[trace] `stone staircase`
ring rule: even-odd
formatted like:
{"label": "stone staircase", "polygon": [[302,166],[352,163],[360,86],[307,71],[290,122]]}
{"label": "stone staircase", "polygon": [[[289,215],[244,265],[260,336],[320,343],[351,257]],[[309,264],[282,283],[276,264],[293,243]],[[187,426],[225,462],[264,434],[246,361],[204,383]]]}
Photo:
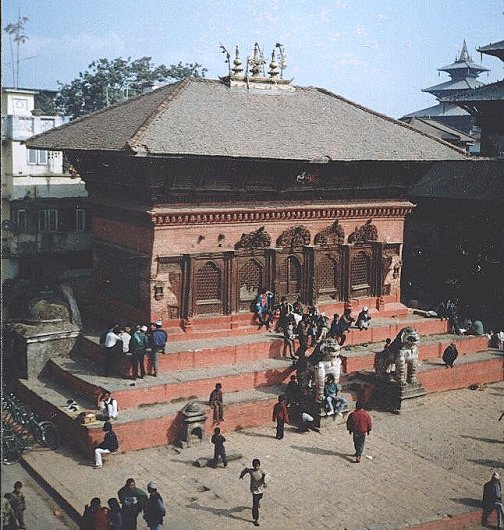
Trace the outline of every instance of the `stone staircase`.
{"label": "stone staircase", "polygon": [[[103,438],[101,421],[83,426],[76,421],[77,413],[71,413],[64,409],[68,398],[76,399],[82,410],[95,410],[101,387],[110,390],[119,403],[120,415],[113,423],[121,444],[121,452],[168,444],[178,439],[183,428],[180,411],[189,401],[197,401],[204,405],[216,383],[222,382],[225,402],[225,420],[221,426],[225,432],[270,423],[273,406],[294,369],[290,360],[285,356],[283,340],[280,334],[260,330],[244,321],[238,327],[240,334],[214,329],[213,338],[209,336],[169,341],[165,354],[160,356],[158,377],[147,376],[134,382],[130,378],[129,364],[123,357],[117,360],[115,375],[110,377],[103,376],[102,353],[97,334],[83,334],[76,350],[71,356],[50,359],[40,377],[34,380],[19,380],[16,391],[20,398],[29,402],[36,411],[58,424],[64,439],[78,451],[91,457],[93,446]],[[343,394],[350,401],[369,398],[364,387],[357,390],[353,383],[356,374],[372,372],[375,353],[381,351],[385,338],[393,338],[404,326],[412,326],[421,334],[419,381],[427,393],[462,388],[472,385],[503,380],[504,357],[496,351],[488,350],[486,337],[465,336],[457,337],[447,333],[447,322],[411,313],[405,315],[374,318],[370,330],[352,330],[341,353]],[[445,347],[452,341],[456,343],[460,355],[453,369],[446,369],[440,358]],[[207,435],[212,432],[212,419],[209,413],[205,427]]]}

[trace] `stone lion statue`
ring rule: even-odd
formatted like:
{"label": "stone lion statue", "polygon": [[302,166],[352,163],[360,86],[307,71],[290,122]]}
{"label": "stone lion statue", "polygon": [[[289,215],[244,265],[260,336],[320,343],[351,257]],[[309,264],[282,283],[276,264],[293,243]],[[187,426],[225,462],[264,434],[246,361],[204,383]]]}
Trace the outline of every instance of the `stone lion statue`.
{"label": "stone lion statue", "polygon": [[392,364],[395,364],[395,370],[394,375],[395,379],[401,386],[417,383],[416,375],[418,363],[418,344],[421,338],[414,328],[410,327],[406,327],[401,330],[388,348],[381,353],[377,363],[376,370],[377,377],[385,380],[389,378],[389,370]]}

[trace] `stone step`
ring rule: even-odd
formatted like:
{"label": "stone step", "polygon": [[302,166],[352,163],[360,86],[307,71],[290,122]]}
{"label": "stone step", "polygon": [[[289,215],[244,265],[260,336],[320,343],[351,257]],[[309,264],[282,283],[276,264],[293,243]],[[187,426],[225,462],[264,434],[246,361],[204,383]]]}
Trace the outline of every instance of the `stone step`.
{"label": "stone step", "polygon": [[[225,364],[245,362],[262,359],[283,357],[287,355],[281,334],[263,331],[259,333],[208,339],[194,339],[182,341],[168,342],[164,355],[159,356],[159,372],[164,372],[202,367],[219,366]],[[421,336],[446,333],[447,329],[447,322],[439,319],[427,318],[412,313],[407,316],[399,319],[395,317],[373,319],[371,328],[363,331],[353,328],[347,335],[346,346],[350,346],[369,343],[384,342],[386,338],[394,338],[401,329],[407,326],[413,326]],[[77,348],[78,352],[92,360],[100,367],[103,363],[103,352],[96,334],[83,334]],[[131,375],[130,364],[125,356],[118,356],[116,367],[116,372],[125,376]]]}
{"label": "stone step", "polygon": [[207,397],[214,388],[216,383],[222,383],[225,392],[232,392],[279,384],[287,380],[293,371],[292,362],[287,359],[264,359],[243,363],[238,363],[207,368],[197,368],[160,373],[157,377],[147,376],[143,379],[137,379],[134,385],[132,380],[98,375],[93,364],[86,359],[66,357],[50,359],[46,366],[45,374],[62,384],[75,396],[84,396],[88,399],[95,400],[103,388],[109,390],[117,400],[122,410],[143,405],[179,399],[187,399],[193,397]]}
{"label": "stone step", "polygon": [[[140,405],[135,408],[121,409],[118,420],[114,420],[114,427],[120,440],[122,452],[172,443],[180,437],[182,430],[182,422],[179,412],[189,401],[197,401],[205,408],[205,399],[181,399]],[[81,425],[76,420],[77,413],[70,413],[64,408],[69,397],[68,388],[52,380],[19,380],[16,392],[20,399],[29,402],[37,413],[45,419],[49,418],[57,424],[64,439],[77,450],[90,457],[95,444],[103,439],[102,424]],[[502,380],[504,375],[504,356],[495,349],[459,357],[453,369],[447,369],[438,361],[432,360],[421,363],[418,372],[418,380],[428,393],[464,388]],[[221,425],[223,432],[271,423],[272,409],[279,394],[285,391],[285,385],[271,385],[235,392],[224,392],[225,420]],[[351,377],[344,386],[343,393],[353,409],[352,401],[357,400],[369,401],[373,386],[356,385],[357,377]],[[77,400],[83,409],[96,410],[95,405],[88,395],[81,395]],[[211,413],[208,409],[205,432],[209,436],[213,429]]]}

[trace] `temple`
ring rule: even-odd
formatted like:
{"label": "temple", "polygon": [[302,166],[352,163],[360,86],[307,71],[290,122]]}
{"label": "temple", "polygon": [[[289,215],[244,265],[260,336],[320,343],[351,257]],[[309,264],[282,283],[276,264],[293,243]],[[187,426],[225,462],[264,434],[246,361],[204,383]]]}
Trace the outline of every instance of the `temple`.
{"label": "temple", "polygon": [[[189,78],[87,116],[28,141],[30,149],[64,150],[86,184],[93,217],[93,311],[105,318],[144,322],[162,319],[167,327],[185,332],[207,326],[232,329],[242,321],[249,322],[252,303],[259,290],[269,288],[278,296],[300,297],[305,304],[318,304],[322,311],[335,311],[348,301],[369,306],[385,315],[402,314],[400,283],[404,219],[413,206],[407,199],[407,191],[436,161],[465,160],[464,153],[449,144],[320,88],[295,86],[282,76],[286,61],[282,49],[273,52],[266,75],[265,61],[257,45],[244,70],[237,48],[227,76],[217,80]],[[474,73],[471,61],[464,57],[467,79]]]}
{"label": "temple", "polygon": [[403,118],[425,118],[434,120],[469,134],[473,126],[471,115],[452,102],[443,101],[445,98],[454,94],[472,90],[484,86],[477,78],[482,73],[490,70],[474,62],[468,52],[466,42],[464,40],[459,54],[451,64],[438,68],[438,72],[445,72],[451,77],[448,81],[422,89],[423,92],[430,93],[436,97],[440,103],[434,106],[407,114]]}

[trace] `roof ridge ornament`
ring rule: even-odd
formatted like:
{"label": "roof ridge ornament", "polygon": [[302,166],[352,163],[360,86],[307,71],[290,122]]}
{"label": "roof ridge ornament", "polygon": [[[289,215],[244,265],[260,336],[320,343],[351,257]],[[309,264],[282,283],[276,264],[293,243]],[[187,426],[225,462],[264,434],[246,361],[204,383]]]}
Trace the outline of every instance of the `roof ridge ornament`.
{"label": "roof ridge ornament", "polygon": [[292,92],[296,90],[291,84],[293,79],[287,80],[283,79],[283,73],[286,68],[286,56],[283,44],[277,43],[273,49],[271,55],[271,60],[269,63],[268,78],[265,69],[265,65],[268,64],[264,57],[264,53],[259,44],[255,41],[252,54],[247,57],[245,73],[243,66],[238,45],[235,46],[235,59],[231,62],[231,53],[220,43],[220,48],[222,52],[226,57],[225,63],[228,65],[228,75],[220,79],[229,86],[233,88],[237,87],[244,88],[248,90],[257,89],[269,94]]}

